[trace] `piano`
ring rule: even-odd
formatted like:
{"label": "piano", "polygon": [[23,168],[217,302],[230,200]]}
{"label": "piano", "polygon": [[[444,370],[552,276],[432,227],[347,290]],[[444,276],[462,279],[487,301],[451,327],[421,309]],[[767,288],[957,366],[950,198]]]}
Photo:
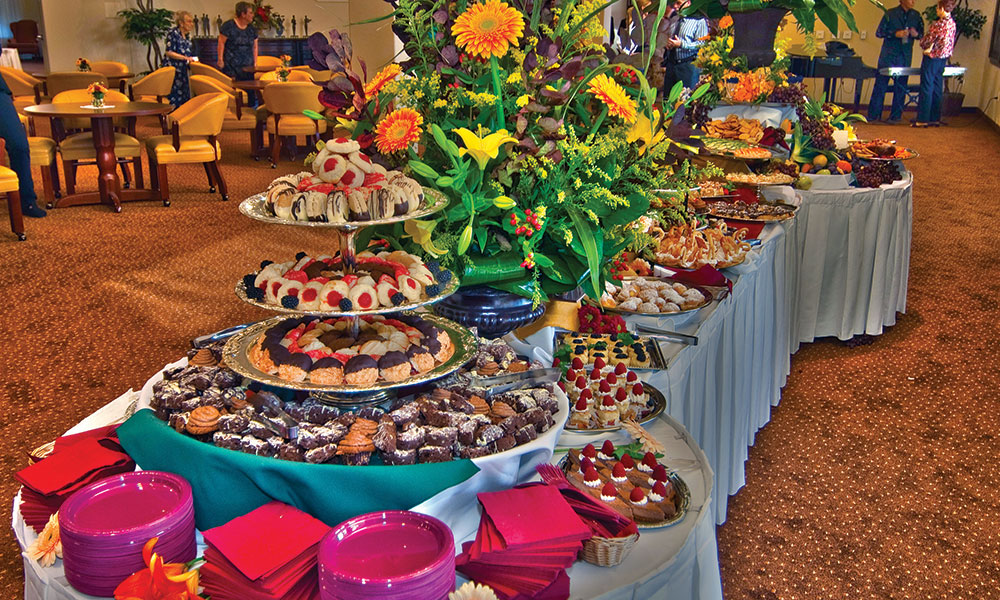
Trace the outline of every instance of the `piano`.
{"label": "piano", "polygon": [[788,50],[791,63],[789,70],[792,74],[805,78],[822,78],[824,82],[824,92],[828,101],[836,102],[838,84],[840,79],[855,79],[855,84],[852,111],[857,111],[860,104],[863,80],[876,77],[877,70],[864,64],[860,56],[830,56],[821,48],[817,48],[814,56],[809,56],[804,47],[794,46]]}

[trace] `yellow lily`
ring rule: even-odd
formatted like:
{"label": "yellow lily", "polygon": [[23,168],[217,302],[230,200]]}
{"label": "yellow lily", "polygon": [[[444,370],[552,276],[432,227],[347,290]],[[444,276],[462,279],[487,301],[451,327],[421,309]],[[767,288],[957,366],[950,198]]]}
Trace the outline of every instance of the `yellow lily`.
{"label": "yellow lily", "polygon": [[647,148],[654,146],[660,142],[664,137],[664,132],[660,124],[660,112],[653,110],[653,121],[648,118],[645,112],[639,112],[635,121],[627,133],[627,142],[634,143],[641,140],[642,144],[638,150],[640,155],[644,154]]}
{"label": "yellow lily", "polygon": [[445,250],[434,245],[432,233],[439,221],[430,221],[410,220],[405,222],[404,227],[404,231],[419,245],[427,252],[434,256],[440,256],[445,254]]}
{"label": "yellow lily", "polygon": [[480,169],[485,170],[488,161],[497,157],[501,146],[507,143],[516,142],[516,138],[510,136],[506,129],[501,129],[484,137],[480,137],[470,130],[463,128],[459,128],[454,130],[461,138],[466,148],[460,149],[460,155],[468,154],[474,158],[479,165]]}

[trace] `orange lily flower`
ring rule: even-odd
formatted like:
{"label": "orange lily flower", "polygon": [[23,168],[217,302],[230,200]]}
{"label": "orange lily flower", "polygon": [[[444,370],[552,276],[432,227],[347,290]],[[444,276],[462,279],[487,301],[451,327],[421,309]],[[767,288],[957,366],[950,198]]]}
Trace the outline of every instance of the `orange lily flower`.
{"label": "orange lily flower", "polygon": [[164,563],[163,558],[151,551],[159,538],[154,537],[145,544],[142,553],[144,561],[148,568],[133,574],[116,588],[114,594],[115,600],[195,600],[199,598],[198,593],[199,570],[185,571],[185,565],[178,563]]}

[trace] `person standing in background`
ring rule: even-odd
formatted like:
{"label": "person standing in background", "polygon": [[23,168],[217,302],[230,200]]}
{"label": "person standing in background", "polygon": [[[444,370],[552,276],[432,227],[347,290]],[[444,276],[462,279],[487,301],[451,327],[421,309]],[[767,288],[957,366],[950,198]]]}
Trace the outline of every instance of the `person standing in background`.
{"label": "person standing in background", "polygon": [[[913,40],[921,38],[924,32],[923,22],[919,12],[913,8],[915,0],[900,0],[899,6],[886,11],[880,22],[876,31],[876,37],[884,39],[877,65],[878,69],[893,67],[910,67],[912,63],[912,54]],[[890,78],[894,80],[893,99],[888,123],[896,123],[901,119],[906,96],[909,78],[905,76],[894,77],[877,73],[869,104],[868,117],[869,122],[881,120],[885,96]]]}
{"label": "person standing in background", "polygon": [[665,43],[665,54],[662,65],[665,69],[663,89],[663,97],[667,98],[676,82],[681,81],[685,88],[696,88],[700,74],[699,70],[694,64],[699,48],[703,45],[708,34],[707,21],[700,15],[685,16],[681,14],[690,4],[690,0],[673,0],[666,14],[668,19],[667,26],[668,38]]}
{"label": "person standing in background", "polygon": [[258,54],[258,34],[255,28],[251,26],[253,19],[253,5],[248,2],[238,2],[235,6],[235,18],[227,21],[221,25],[218,41],[218,66],[223,72],[237,80],[249,80],[254,78],[254,72],[246,72],[243,68],[255,66]]}
{"label": "person standing in background", "polygon": [[30,150],[26,132],[19,118],[13,103],[12,93],[4,80],[0,77],[0,135],[6,143],[6,150],[9,158],[10,168],[17,174],[19,185],[19,190],[22,212],[24,216],[38,218],[46,216],[46,211],[37,206],[37,198],[34,187],[30,162]]}
{"label": "person standing in background", "polygon": [[191,95],[189,81],[189,64],[195,60],[192,42],[190,36],[195,24],[193,15],[186,11],[176,11],[175,17],[176,26],[168,31],[166,38],[166,50],[162,62],[162,66],[171,66],[175,68],[175,76],[172,88],[168,98],[169,103],[176,108],[190,99]]}
{"label": "person standing in background", "polygon": [[921,67],[921,79],[917,115],[913,127],[939,126],[943,93],[943,73],[948,59],[952,55],[956,34],[956,25],[951,15],[957,0],[939,0],[937,6],[937,20],[930,26],[926,35],[921,39],[920,44],[924,51]]}

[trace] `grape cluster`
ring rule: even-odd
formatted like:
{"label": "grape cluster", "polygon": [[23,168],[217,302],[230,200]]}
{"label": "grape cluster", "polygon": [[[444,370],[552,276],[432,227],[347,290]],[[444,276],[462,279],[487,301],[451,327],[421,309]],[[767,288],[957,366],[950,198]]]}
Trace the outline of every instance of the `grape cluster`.
{"label": "grape cluster", "polygon": [[702,129],[709,120],[709,115],[710,107],[705,103],[698,101],[694,101],[688,105],[686,109],[685,118],[691,126],[697,129]]}
{"label": "grape cluster", "polygon": [[832,129],[826,124],[817,120],[806,118],[800,115],[800,122],[804,133],[811,136],[811,145],[818,150],[833,150],[835,145],[832,134]]}
{"label": "grape cluster", "polygon": [[790,176],[797,179],[799,170],[797,165],[793,163],[779,162],[772,162],[770,165],[770,171],[782,173]]}
{"label": "grape cluster", "polygon": [[876,188],[884,184],[891,183],[902,178],[902,176],[897,165],[891,161],[864,161],[855,159],[852,164],[853,171],[857,182],[857,187]]}
{"label": "grape cluster", "polygon": [[798,84],[783,86],[775,88],[768,98],[768,102],[785,103],[800,106],[804,104],[807,94],[803,85],[800,83]]}

